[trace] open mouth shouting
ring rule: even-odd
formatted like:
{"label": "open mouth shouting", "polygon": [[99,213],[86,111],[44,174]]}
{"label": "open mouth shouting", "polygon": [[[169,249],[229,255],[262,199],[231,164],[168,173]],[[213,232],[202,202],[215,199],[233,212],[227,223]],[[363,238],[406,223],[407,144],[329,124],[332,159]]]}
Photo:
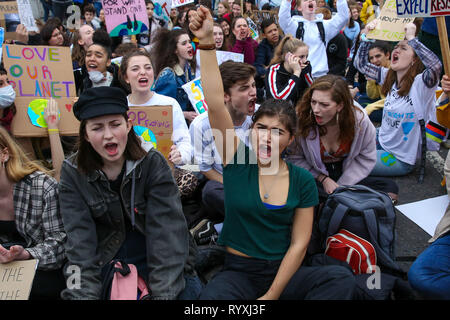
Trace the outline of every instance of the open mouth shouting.
{"label": "open mouth shouting", "polygon": [[116,143],[106,143],[104,147],[108,155],[113,157],[114,156],[118,154],[118,144]]}
{"label": "open mouth shouting", "polygon": [[251,99],[253,100],[250,100],[248,107],[248,114],[252,116],[255,111],[256,103],[256,99]]}
{"label": "open mouth shouting", "polygon": [[149,84],[149,79],[146,77],[141,77],[138,79],[138,83],[140,87],[147,87]]}

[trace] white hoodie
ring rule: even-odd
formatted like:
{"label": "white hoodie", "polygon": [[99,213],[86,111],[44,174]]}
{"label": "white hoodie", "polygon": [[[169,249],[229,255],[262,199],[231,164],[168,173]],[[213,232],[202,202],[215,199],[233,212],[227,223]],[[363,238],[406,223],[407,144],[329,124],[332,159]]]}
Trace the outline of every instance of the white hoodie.
{"label": "white hoodie", "polygon": [[292,34],[295,38],[299,20],[304,22],[304,37],[303,41],[309,46],[309,59],[311,63],[313,79],[328,74],[328,64],[327,60],[326,47],[321,39],[319,30],[316,23],[318,21],[322,21],[323,23],[325,34],[325,39],[327,44],[332,39],[345,27],[348,22],[350,17],[350,13],[347,2],[346,0],[337,0],[337,14],[330,20],[323,20],[323,14],[317,14],[315,21],[309,21],[301,16],[295,16],[291,17],[291,1],[283,0],[280,7],[279,14],[279,23],[281,28],[285,34]]}

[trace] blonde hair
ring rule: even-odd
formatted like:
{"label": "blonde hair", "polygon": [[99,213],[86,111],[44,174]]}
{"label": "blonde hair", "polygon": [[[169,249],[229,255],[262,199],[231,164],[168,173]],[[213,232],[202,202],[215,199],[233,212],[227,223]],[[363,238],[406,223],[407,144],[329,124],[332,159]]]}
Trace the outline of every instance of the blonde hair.
{"label": "blonde hair", "polygon": [[300,47],[308,47],[308,45],[304,42],[303,41],[293,37],[292,35],[286,35],[280,42],[276,48],[274,52],[274,56],[270,62],[270,66],[271,65],[279,63],[284,62],[284,58],[287,52],[293,53]]}
{"label": "blonde hair", "polygon": [[16,183],[23,179],[26,176],[36,171],[40,171],[49,174],[49,171],[35,161],[31,161],[22,149],[3,127],[0,126],[0,148],[2,152],[5,148],[8,150],[9,158],[5,164],[6,174],[9,180]]}

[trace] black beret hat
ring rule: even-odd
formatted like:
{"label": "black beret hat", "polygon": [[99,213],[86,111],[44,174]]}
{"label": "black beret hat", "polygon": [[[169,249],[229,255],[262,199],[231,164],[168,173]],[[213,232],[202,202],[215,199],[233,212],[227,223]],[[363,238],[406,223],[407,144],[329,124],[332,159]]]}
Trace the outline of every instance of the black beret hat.
{"label": "black beret hat", "polygon": [[121,88],[105,86],[103,87],[99,87],[86,89],[80,96],[77,102],[73,106],[73,111],[75,116],[79,121],[106,115],[117,114],[125,114],[128,110],[128,103],[126,94]]}

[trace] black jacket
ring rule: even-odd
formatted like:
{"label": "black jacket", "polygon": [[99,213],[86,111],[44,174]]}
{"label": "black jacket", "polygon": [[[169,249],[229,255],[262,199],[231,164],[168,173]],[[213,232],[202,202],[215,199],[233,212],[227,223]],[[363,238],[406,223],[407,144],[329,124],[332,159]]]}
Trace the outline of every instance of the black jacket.
{"label": "black jacket", "polygon": [[294,74],[290,73],[284,68],[283,63],[279,63],[270,66],[267,71],[265,80],[266,92],[268,97],[272,97],[275,99],[288,100],[292,102],[293,106],[301,99],[305,90],[310,87],[313,81],[311,74],[312,69],[310,64],[305,68],[302,71],[299,77],[295,76]]}

